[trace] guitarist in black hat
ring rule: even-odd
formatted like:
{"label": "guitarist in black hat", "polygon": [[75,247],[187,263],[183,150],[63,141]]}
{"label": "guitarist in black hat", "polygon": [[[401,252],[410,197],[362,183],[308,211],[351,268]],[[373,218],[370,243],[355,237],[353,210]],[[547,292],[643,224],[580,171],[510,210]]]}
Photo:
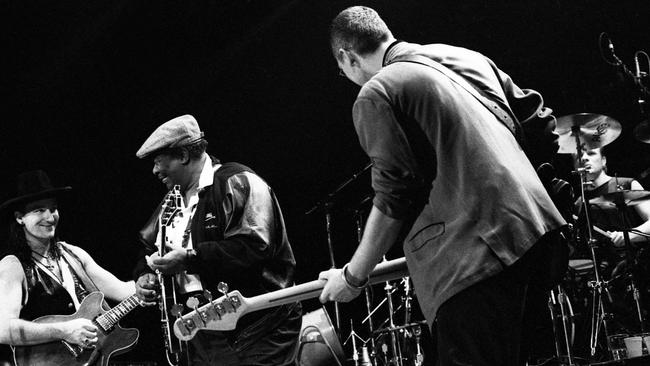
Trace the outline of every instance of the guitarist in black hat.
{"label": "guitarist in black hat", "polygon": [[[98,329],[97,322],[92,321],[98,314],[105,311],[101,309],[103,297],[98,292],[88,296],[91,292],[100,291],[109,299],[120,301],[127,299],[137,306],[134,283],[122,281],[101,267],[81,248],[58,240],[56,231],[60,216],[56,202],[62,195],[71,190],[71,187],[54,187],[45,172],[38,170],[24,173],[17,177],[17,194],[0,205],[3,217],[9,219],[9,236],[6,255],[0,260],[0,342],[14,347],[17,364],[77,365],[93,357],[103,365],[114,350],[110,350],[112,339],[105,339],[107,330],[120,329],[116,324],[106,325],[108,329]],[[129,339],[130,344],[122,346],[132,346],[137,339],[137,331],[132,329],[130,334],[121,334],[117,338]],[[93,299],[97,306],[80,315],[84,306],[86,296]],[[76,316],[62,316],[76,312]],[[47,318],[37,318],[57,314]]]}

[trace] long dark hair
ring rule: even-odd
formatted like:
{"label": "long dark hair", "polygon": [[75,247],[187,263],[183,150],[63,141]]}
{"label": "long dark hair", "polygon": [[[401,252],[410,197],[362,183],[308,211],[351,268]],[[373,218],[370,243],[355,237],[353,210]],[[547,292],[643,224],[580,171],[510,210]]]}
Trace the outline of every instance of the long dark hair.
{"label": "long dark hair", "polygon": [[[32,250],[27,242],[23,225],[19,224],[16,220],[12,218],[9,224],[9,234],[7,250],[7,254],[15,255],[23,264],[23,266],[30,267],[34,265],[31,260]],[[60,250],[58,245],[55,244],[58,242],[58,238],[55,234],[55,238],[51,239],[48,251],[50,258],[58,259],[60,255]]]}

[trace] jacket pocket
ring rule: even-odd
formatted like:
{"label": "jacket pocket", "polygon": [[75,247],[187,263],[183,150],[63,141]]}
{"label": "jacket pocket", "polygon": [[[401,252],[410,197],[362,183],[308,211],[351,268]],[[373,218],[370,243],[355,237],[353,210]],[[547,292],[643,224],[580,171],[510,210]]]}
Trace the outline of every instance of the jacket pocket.
{"label": "jacket pocket", "polygon": [[411,252],[417,251],[421,248],[426,244],[430,242],[439,237],[445,233],[445,222],[437,222],[425,226],[420,229],[410,236],[410,237],[407,241],[407,243]]}

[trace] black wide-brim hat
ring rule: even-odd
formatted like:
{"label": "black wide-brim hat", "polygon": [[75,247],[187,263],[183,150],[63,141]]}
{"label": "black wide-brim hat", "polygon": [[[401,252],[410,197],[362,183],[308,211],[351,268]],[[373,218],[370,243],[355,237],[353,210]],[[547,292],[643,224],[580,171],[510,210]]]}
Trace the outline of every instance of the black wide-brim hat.
{"label": "black wide-brim hat", "polygon": [[7,211],[15,209],[21,205],[39,200],[44,198],[57,197],[73,189],[69,186],[61,187],[54,187],[51,182],[47,174],[41,170],[35,170],[22,173],[16,178],[16,190],[13,197],[0,204],[0,212],[4,213]]}

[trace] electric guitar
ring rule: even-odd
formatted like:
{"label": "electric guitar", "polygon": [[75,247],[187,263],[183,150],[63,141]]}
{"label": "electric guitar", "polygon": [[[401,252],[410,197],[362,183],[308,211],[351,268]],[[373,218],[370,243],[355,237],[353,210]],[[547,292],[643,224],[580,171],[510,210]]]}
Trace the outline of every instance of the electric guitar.
{"label": "electric guitar", "polygon": [[[174,333],[178,339],[185,341],[192,339],[198,331],[204,329],[222,331],[235,329],[238,320],[244,315],[248,313],[268,308],[317,297],[321,292],[326,283],[326,280],[316,280],[299,285],[294,286],[248,298],[243,297],[239,291],[233,291],[228,294],[227,288],[222,291],[225,295],[202,306],[178,318],[174,324]],[[374,284],[402,278],[409,274],[404,257],[394,260],[383,262],[377,265],[370,275],[369,284]],[[228,287],[221,282],[220,287]]]}
{"label": "electric guitar", "polygon": [[[171,329],[171,320],[180,316],[184,306],[179,304],[179,297],[177,293],[176,275],[163,275],[160,271],[156,271],[160,292],[159,308],[160,312],[160,321],[167,361],[170,366],[177,366],[182,364],[187,356],[187,345],[175,337]],[[164,198],[162,209],[159,219],[160,239],[158,250],[158,254],[161,258],[167,253],[166,249],[166,245],[170,244],[166,232],[167,227],[171,226],[175,217],[181,212],[182,204],[182,195],[179,185],[174,185]]]}
{"label": "electric guitar", "polygon": [[68,321],[80,318],[90,319],[98,329],[97,333],[98,341],[95,348],[91,349],[68,343],[63,340],[28,346],[16,346],[12,347],[16,366],[75,366],[88,365],[107,366],[111,356],[127,352],[137,344],[139,330],[132,328],[122,328],[118,323],[128,312],[141,305],[141,301],[136,295],[132,295],[108,311],[102,307],[104,296],[101,292],[92,292],[83,299],[76,313],[69,315],[48,315],[35,319],[34,323],[52,323]]}

